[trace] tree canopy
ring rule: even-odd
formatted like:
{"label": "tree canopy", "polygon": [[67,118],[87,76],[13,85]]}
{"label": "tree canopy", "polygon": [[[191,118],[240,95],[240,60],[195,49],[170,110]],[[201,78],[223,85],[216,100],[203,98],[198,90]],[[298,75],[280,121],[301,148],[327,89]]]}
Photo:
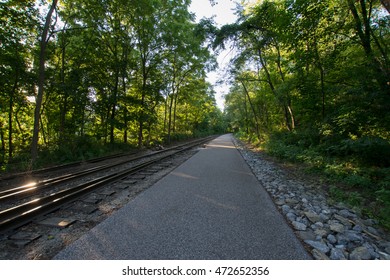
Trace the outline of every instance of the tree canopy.
{"label": "tree canopy", "polygon": [[238,11],[240,16],[236,23],[223,26],[214,32],[214,48],[234,47],[237,53],[231,62],[230,73],[231,88],[226,97],[226,114],[231,130],[252,141],[260,143],[272,154],[298,162],[304,162],[314,170],[321,170],[339,182],[343,182],[354,190],[367,191],[368,204],[372,203],[386,211],[381,213],[382,217],[388,217],[390,212],[390,179],[389,175],[390,161],[390,65],[389,57],[390,35],[390,16],[385,8],[388,1],[354,0],[261,0]]}
{"label": "tree canopy", "polygon": [[217,132],[221,128],[222,114],[217,107],[212,86],[206,82],[207,72],[215,67],[215,60],[206,46],[206,32],[194,19],[194,15],[189,12],[190,0],[146,0],[142,1],[122,0],[90,0],[16,1],[1,1],[0,44],[0,114],[1,164],[3,170],[14,161],[32,162],[36,164],[39,159],[54,151],[60,151],[64,160],[78,153],[82,156],[87,153],[86,148],[100,145],[124,143],[128,145],[141,147],[164,143],[183,136],[190,137]]}

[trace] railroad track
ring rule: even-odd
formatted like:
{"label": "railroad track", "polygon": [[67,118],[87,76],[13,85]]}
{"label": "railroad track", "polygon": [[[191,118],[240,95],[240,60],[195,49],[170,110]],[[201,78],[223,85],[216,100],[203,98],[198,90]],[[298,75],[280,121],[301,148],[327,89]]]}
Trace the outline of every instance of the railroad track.
{"label": "railroad track", "polygon": [[[37,217],[48,213],[60,208],[66,204],[109,184],[125,178],[172,156],[210,141],[214,137],[208,137],[202,139],[163,150],[152,153],[144,156],[133,157],[114,164],[107,164],[72,174],[68,174],[39,182],[24,185],[8,189],[0,192],[0,204],[7,200],[17,200],[24,201],[0,211],[0,232],[4,232],[21,226],[31,221]],[[134,164],[130,167],[124,169],[111,171],[107,174],[94,179],[90,179],[86,182],[69,187],[69,186],[57,191],[37,197],[35,193],[52,188],[57,185],[66,183],[72,180],[103,171],[112,169],[117,166],[126,164],[142,159],[141,163]],[[26,196],[30,196],[35,195],[31,200],[24,202]]]}
{"label": "railroad track", "polygon": [[28,176],[32,176],[37,175],[48,173],[58,170],[75,167],[83,165],[87,163],[96,163],[107,160],[116,158],[129,156],[134,155],[138,152],[130,152],[128,153],[119,153],[102,157],[86,160],[68,163],[54,166],[50,167],[44,168],[28,171],[20,172],[12,174],[0,176],[0,182],[10,180],[17,178]]}
{"label": "railroad track", "polygon": [[[12,199],[23,198],[35,195],[39,192],[52,187],[85,177],[86,176],[94,174],[120,166],[140,160],[152,157],[155,157],[161,154],[173,151],[179,151],[184,148],[185,149],[188,145],[191,146],[203,141],[203,139],[199,140],[196,140],[192,142],[175,146],[162,150],[153,152],[149,154],[138,156],[132,156],[118,162],[106,164],[67,174],[39,181],[33,179],[29,179],[29,182],[17,187],[10,187],[4,190],[0,191],[0,211],[2,211],[1,204]],[[45,172],[58,170],[60,166],[57,166],[53,168],[44,169]],[[101,161],[114,157],[110,156],[93,160],[95,162]],[[79,163],[63,165],[63,168],[67,168],[78,165]],[[35,174],[40,174],[44,170],[38,170]],[[123,157],[123,154],[118,154],[117,157]]]}

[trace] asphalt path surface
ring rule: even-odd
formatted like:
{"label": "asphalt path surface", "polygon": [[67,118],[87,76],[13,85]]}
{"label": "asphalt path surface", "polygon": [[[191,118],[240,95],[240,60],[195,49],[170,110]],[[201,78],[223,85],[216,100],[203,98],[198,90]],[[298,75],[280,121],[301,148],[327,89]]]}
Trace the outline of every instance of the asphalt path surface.
{"label": "asphalt path surface", "polygon": [[272,260],[307,259],[311,258],[275,206],[267,193],[257,180],[233,144],[231,135],[224,135],[214,140],[175,170],[133,200],[117,212],[55,256],[55,259],[72,260],[76,259],[89,260],[95,259],[110,260],[150,260],[154,259],[167,260],[173,259],[186,260],[230,260],[234,259],[245,260],[255,260],[259,259]]}

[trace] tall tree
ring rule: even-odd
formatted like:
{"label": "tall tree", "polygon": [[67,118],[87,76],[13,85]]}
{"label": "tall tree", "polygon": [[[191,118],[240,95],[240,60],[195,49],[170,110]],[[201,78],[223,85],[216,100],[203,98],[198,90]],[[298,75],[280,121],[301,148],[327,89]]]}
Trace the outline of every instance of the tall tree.
{"label": "tall tree", "polygon": [[[378,1],[333,1],[276,0],[274,1],[262,1],[239,12],[241,16],[237,23],[224,26],[216,33],[215,45],[223,45],[230,39],[237,48],[237,55],[233,62],[232,79],[241,84],[236,78],[247,72],[245,83],[254,88],[253,107],[264,109],[262,101],[267,100],[268,112],[272,111],[272,115],[284,114],[285,126],[291,130],[296,126],[299,130],[306,129],[319,130],[315,133],[321,134],[322,126],[331,125],[333,138],[361,137],[372,133],[386,137],[384,132],[389,125],[385,112],[389,105],[389,63],[387,46],[389,41],[388,19]],[[273,100],[264,98],[270,90],[280,105],[276,111]],[[242,111],[241,117],[244,121],[248,116],[248,112]],[[278,129],[277,122],[273,122],[273,131]],[[235,108],[230,102],[228,107]],[[256,123],[251,124],[255,130]],[[242,129],[248,131],[245,125]]]}
{"label": "tall tree", "polygon": [[39,132],[41,113],[42,102],[44,94],[45,80],[45,74],[46,52],[47,46],[51,36],[50,32],[53,14],[58,4],[58,0],[53,0],[46,15],[40,39],[39,46],[39,59],[38,82],[38,92],[36,98],[36,105],[34,115],[34,121],[33,134],[31,146],[31,157],[33,162],[37,160],[38,154],[38,150]]}
{"label": "tall tree", "polygon": [[[7,153],[8,160],[12,159],[15,149],[15,142],[13,136],[15,132],[15,120],[18,121],[18,117],[16,107],[21,107],[26,101],[25,93],[29,87],[30,83],[28,65],[31,61],[31,50],[29,50],[30,44],[33,44],[30,34],[34,32],[34,28],[37,20],[37,14],[34,7],[34,1],[25,1],[23,4],[18,1],[6,1],[5,3],[1,3],[0,14],[1,19],[0,24],[0,46],[1,50],[0,55],[0,104],[2,108],[0,116],[1,128],[1,148],[3,156]],[[6,147],[6,140],[5,127],[8,132],[8,147]],[[4,124],[6,118],[7,125]],[[3,113],[7,114],[7,118]]]}
{"label": "tall tree", "polygon": [[[128,144],[142,146],[165,140],[168,122],[163,121],[165,112],[169,112],[169,133],[192,135],[202,131],[208,131],[207,126],[217,127],[222,115],[216,108],[213,92],[205,81],[206,69],[210,67],[210,54],[203,44],[206,38],[188,10],[191,0],[147,0],[143,1],[121,0],[89,0],[39,1],[32,1],[8,1],[2,4],[0,37],[1,43],[0,64],[0,102],[2,109],[0,116],[1,157],[19,155],[23,148],[30,148],[30,154],[34,163],[38,163],[38,150],[48,150],[63,159],[69,160],[84,156],[83,146],[102,145],[116,142],[121,139]],[[36,23],[24,19],[40,18]],[[16,133],[24,135],[21,139],[13,137]],[[31,118],[32,106],[36,113]],[[22,6],[28,2],[28,8]]]}

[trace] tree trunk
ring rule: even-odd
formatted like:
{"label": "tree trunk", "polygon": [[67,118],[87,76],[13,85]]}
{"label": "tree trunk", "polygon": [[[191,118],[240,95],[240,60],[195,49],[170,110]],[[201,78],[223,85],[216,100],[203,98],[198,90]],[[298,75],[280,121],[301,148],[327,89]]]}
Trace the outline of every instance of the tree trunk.
{"label": "tree trunk", "polygon": [[169,145],[171,141],[171,137],[172,121],[172,111],[173,103],[175,94],[174,91],[171,95],[170,104],[169,104],[168,121],[168,135],[167,137],[169,138],[167,140],[168,142]]}
{"label": "tree trunk", "polygon": [[175,133],[176,129],[176,124],[177,108],[178,92],[175,94],[174,101],[174,110],[173,123],[172,132]]}
{"label": "tree trunk", "polygon": [[254,114],[255,123],[256,129],[256,133],[259,140],[261,135],[260,134],[259,123],[257,115],[254,107],[252,102],[248,91],[243,81],[241,81],[242,84],[249,103],[253,114]]}
{"label": "tree trunk", "polygon": [[[362,45],[367,55],[371,55],[372,51],[370,40],[370,30],[369,19],[365,17],[367,14],[365,3],[362,6],[363,23],[359,15],[358,11],[355,5],[354,0],[348,0],[348,5],[351,12],[354,18],[356,31],[360,39]],[[364,0],[360,0],[360,2],[363,1],[364,3]]]}
{"label": "tree trunk", "polygon": [[61,49],[62,47],[61,56],[61,65],[60,78],[62,97],[62,104],[60,104],[60,121],[59,136],[59,140],[62,142],[66,141],[65,133],[66,121],[66,116],[68,109],[68,93],[66,89],[65,88],[65,64],[66,46],[64,37],[64,33],[65,29],[61,32],[63,32],[62,44]]}
{"label": "tree trunk", "polygon": [[244,104],[245,120],[244,118],[245,124],[246,134],[249,135],[249,119],[248,115],[247,102],[247,97],[245,93],[244,98]]}
{"label": "tree trunk", "polygon": [[49,31],[53,13],[57,6],[58,0],[53,0],[45,20],[45,24],[42,33],[40,43],[39,65],[38,88],[38,93],[36,99],[36,105],[34,115],[34,119],[33,134],[31,146],[31,158],[33,163],[35,162],[38,156],[38,147],[39,137],[40,123],[41,109],[43,98],[44,93],[45,73],[46,50],[48,42],[50,37],[49,35]]}
{"label": "tree trunk", "polygon": [[144,114],[147,85],[148,76],[147,63],[147,55],[145,51],[143,51],[142,54],[142,79],[141,100],[141,109],[139,117],[139,121],[138,142],[138,147],[142,149],[143,143],[143,139],[144,119]]}
{"label": "tree trunk", "polygon": [[318,49],[317,41],[315,41],[314,44],[315,49],[316,65],[320,73],[321,94],[322,112],[322,120],[326,119],[325,118],[325,103],[326,99],[325,92],[325,70],[323,65],[321,61],[320,55]]}
{"label": "tree trunk", "polygon": [[[292,131],[295,127],[295,120],[291,106],[291,102],[289,98],[289,96],[287,102],[279,97],[278,96],[279,101],[282,105],[284,110],[285,116],[285,122],[287,127],[289,131]],[[268,83],[274,95],[277,96],[276,90],[271,78],[271,76],[269,71],[265,60],[260,49],[258,49],[258,53],[261,65],[264,70],[266,74]]]}
{"label": "tree trunk", "polygon": [[144,123],[143,118],[144,120],[144,114],[143,110],[144,110],[145,96],[144,92],[142,92],[141,103],[141,110],[139,118],[139,123],[138,140],[138,147],[141,148],[142,148],[143,144],[143,131]]}
{"label": "tree trunk", "polygon": [[164,117],[163,132],[166,133],[167,131],[167,121],[168,107],[169,95],[168,93],[164,103]]}
{"label": "tree trunk", "polygon": [[175,100],[177,92],[176,89],[176,70],[175,66],[176,60],[176,53],[175,53],[173,65],[173,69],[172,86],[172,91],[170,95],[171,99],[170,100],[168,116],[168,136],[167,134],[168,139],[168,143],[169,145],[171,141],[172,123],[172,111],[174,103],[174,98]]}
{"label": "tree trunk", "polygon": [[1,154],[1,158],[0,167],[5,161],[5,155],[6,151],[4,135],[3,123],[1,121],[0,124],[0,130],[1,146],[0,152]]}
{"label": "tree trunk", "polygon": [[382,91],[389,93],[388,76],[388,70],[382,69],[381,64],[379,60],[375,55],[372,48],[371,43],[371,37],[372,31],[371,24],[371,20],[372,6],[373,4],[370,0],[368,8],[367,5],[366,0],[355,1],[360,3],[361,18],[357,9],[354,0],[348,0],[348,5],[354,19],[356,32],[370,64],[376,75],[376,79]]}
{"label": "tree trunk", "polygon": [[118,96],[119,84],[119,69],[116,69],[115,74],[115,83],[113,93],[112,103],[110,119],[110,143],[113,144],[115,140],[115,135],[114,133],[115,125],[116,109]]}
{"label": "tree trunk", "polygon": [[15,78],[15,80],[12,91],[10,95],[9,104],[8,124],[9,128],[8,133],[9,136],[8,141],[8,157],[9,161],[12,159],[13,155],[13,113],[14,101],[14,97],[15,97],[18,85],[18,73],[16,73]]}

